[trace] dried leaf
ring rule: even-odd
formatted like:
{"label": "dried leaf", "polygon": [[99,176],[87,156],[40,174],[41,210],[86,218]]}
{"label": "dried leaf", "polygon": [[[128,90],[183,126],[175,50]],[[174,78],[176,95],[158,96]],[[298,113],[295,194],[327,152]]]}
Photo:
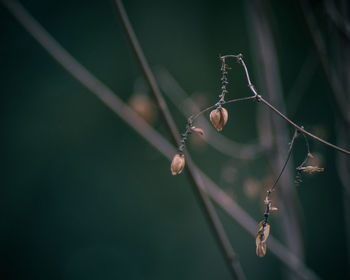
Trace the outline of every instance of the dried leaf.
{"label": "dried leaf", "polygon": [[319,172],[323,172],[324,170],[324,168],[322,168],[315,166],[301,166],[303,167],[298,167],[298,171],[302,171],[302,172],[310,174]]}
{"label": "dried leaf", "polygon": [[204,133],[203,129],[193,126],[191,128],[192,131],[199,134],[203,136],[204,134]]}

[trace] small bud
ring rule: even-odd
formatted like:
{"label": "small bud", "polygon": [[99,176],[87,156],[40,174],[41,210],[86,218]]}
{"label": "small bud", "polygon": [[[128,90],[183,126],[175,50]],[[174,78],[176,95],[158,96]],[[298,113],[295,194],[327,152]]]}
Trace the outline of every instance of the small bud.
{"label": "small bud", "polygon": [[191,129],[192,131],[197,133],[203,136],[204,134],[204,133],[203,129],[195,127],[196,126],[192,126]]}
{"label": "small bud", "polygon": [[261,242],[260,244],[256,246],[256,252],[257,256],[262,258],[263,257],[266,255],[266,244],[265,242]]}
{"label": "small bud", "polygon": [[224,126],[226,125],[228,118],[228,113],[226,109],[222,107],[221,108],[215,109],[210,113],[210,120],[212,124],[217,130],[217,131],[221,131]]}
{"label": "small bud", "polygon": [[184,155],[182,155],[176,154],[173,158],[171,165],[171,169],[172,175],[176,175],[181,173],[185,165],[185,159]]}
{"label": "small bud", "polygon": [[271,211],[278,211],[278,208],[273,206],[272,206],[268,209]]}
{"label": "small bud", "polygon": [[323,172],[324,170],[324,168],[322,168],[315,166],[304,166],[296,168],[300,171],[305,172],[303,173],[308,173],[310,174],[318,172]]}

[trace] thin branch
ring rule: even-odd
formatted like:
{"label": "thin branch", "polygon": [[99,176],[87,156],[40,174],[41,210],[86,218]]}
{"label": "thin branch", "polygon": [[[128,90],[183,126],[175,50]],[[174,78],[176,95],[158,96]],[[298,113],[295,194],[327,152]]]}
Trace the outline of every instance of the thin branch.
{"label": "thin branch", "polygon": [[[252,96],[248,97],[244,97],[235,99],[233,99],[226,101],[224,100],[222,103],[222,105],[232,103],[254,99],[255,97],[256,96]],[[218,105],[214,104],[216,105],[213,105],[204,109],[195,115],[194,116],[190,116],[189,119],[194,122],[200,115],[210,110],[211,109],[215,108]]]}
{"label": "thin branch", "polygon": [[292,150],[294,146],[294,142],[298,135],[298,131],[296,130],[290,143],[290,146],[288,152],[287,157],[279,174],[274,183],[269,192],[270,193],[274,191],[278,182],[282,175],[289,161],[290,157],[292,153]]}
{"label": "thin branch", "polygon": [[[215,149],[221,153],[234,158],[245,159],[254,159],[261,155],[265,149],[256,143],[238,143],[226,137],[222,134],[216,133],[216,131],[206,118],[200,117],[198,121],[200,126],[206,133],[205,141]],[[197,105],[193,100],[181,87],[172,75],[166,70],[162,68],[158,68],[156,75],[160,83],[161,88],[170,100],[184,116],[188,116],[192,111],[197,112],[200,110]],[[253,96],[248,98],[254,98]],[[184,102],[186,106],[183,106]]]}
{"label": "thin branch", "polygon": [[[189,154],[186,152],[186,166],[190,180],[196,195],[202,205],[203,209],[213,233],[224,256],[228,267],[232,275],[233,279],[246,279],[243,271],[230,242],[226,234],[223,226],[216,212],[215,208],[206,193],[201,189],[205,188],[201,176],[196,175],[196,171],[193,165]],[[115,0],[114,2],[119,15],[131,45],[135,53],[141,67],[156,99],[163,115],[167,126],[171,133],[173,139],[179,144],[178,130],[168,108],[152,72],[144,55],[134,31],[128,18],[127,14],[121,1],[119,0]]]}
{"label": "thin branch", "polygon": [[[15,0],[1,0],[21,26],[45,49],[50,56],[54,59],[69,73],[101,101],[105,105],[109,108],[132,128],[145,140],[169,160],[173,157],[175,150],[171,144],[151,126],[138,115],[117,96],[113,91],[94,76],[62,47],[27,11],[20,3]],[[196,166],[193,165],[196,171],[204,180],[206,185],[204,191],[233,219],[252,236],[255,237],[257,222],[246,212],[229,196],[222,190],[204,173]],[[297,275],[303,279],[320,279],[310,268],[306,267],[302,260],[300,259],[274,237],[270,235],[269,240],[270,251],[288,268]]]}
{"label": "thin branch", "polygon": [[254,87],[251,83],[248,71],[243,60],[243,56],[240,54],[238,55],[231,55],[223,56],[224,58],[227,57],[233,57],[237,58],[240,63],[242,64],[246,74],[248,82],[248,85],[250,89],[253,93],[256,100],[263,103],[282,118],[286,120],[286,121],[300,132],[312,138],[317,141],[322,143],[332,148],[345,154],[350,155],[350,152],[342,148],[330,143],[315,135],[305,130],[303,127],[296,124],[292,121],[285,115],[267,101],[260,95],[257,92]]}

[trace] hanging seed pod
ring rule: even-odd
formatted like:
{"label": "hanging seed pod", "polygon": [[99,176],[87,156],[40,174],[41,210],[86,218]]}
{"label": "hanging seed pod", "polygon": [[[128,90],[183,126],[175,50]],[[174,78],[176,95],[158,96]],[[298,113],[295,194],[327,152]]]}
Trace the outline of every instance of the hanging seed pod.
{"label": "hanging seed pod", "polygon": [[257,244],[256,251],[256,253],[258,257],[264,257],[266,254],[266,244],[265,242],[261,242],[258,246]]}
{"label": "hanging seed pod", "polygon": [[269,235],[270,231],[270,225],[267,223],[266,222],[264,227],[264,221],[262,221],[259,223],[258,230],[256,236],[256,244],[257,246],[259,242],[266,242],[267,239]]}
{"label": "hanging seed pod", "polygon": [[171,165],[171,169],[172,175],[176,175],[181,173],[185,165],[185,159],[184,155],[182,155],[176,154],[173,158]]}
{"label": "hanging seed pod", "polygon": [[262,220],[259,224],[258,229],[256,236],[256,252],[257,256],[262,257],[264,257],[266,253],[266,241],[269,235],[270,229],[270,225],[267,223],[263,221]]}
{"label": "hanging seed pod", "polygon": [[211,111],[210,116],[210,120],[212,124],[217,130],[217,131],[221,131],[222,129],[226,124],[228,120],[228,113],[226,109],[222,107],[221,108],[215,109]]}

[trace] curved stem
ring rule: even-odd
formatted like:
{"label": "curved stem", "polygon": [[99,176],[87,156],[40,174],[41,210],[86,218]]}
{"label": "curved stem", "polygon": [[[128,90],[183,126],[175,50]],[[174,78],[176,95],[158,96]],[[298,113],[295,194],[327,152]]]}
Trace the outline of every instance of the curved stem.
{"label": "curved stem", "polygon": [[251,82],[249,74],[246,66],[244,62],[243,58],[244,57],[240,54],[236,55],[227,55],[220,57],[222,58],[226,58],[230,57],[237,58],[238,62],[240,62],[244,68],[248,83],[248,86],[253,93],[255,98],[260,102],[264,103],[266,106],[288,122],[291,125],[298,130],[298,132],[302,133],[310,137],[315,140],[324,144],[338,151],[350,156],[350,151],[346,150],[327,141],[313,134],[306,130],[301,126],[298,125],[291,120],[285,115],[276,108],[262,97],[262,96],[258,94]]}

